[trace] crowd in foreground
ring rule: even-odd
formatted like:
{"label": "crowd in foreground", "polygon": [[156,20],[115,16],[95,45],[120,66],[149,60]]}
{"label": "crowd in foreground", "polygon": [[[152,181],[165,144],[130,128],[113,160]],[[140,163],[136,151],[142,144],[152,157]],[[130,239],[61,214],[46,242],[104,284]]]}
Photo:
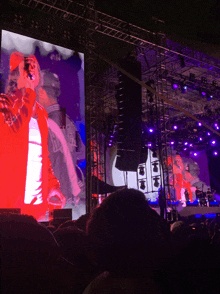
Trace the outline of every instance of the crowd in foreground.
{"label": "crowd in foreground", "polygon": [[212,220],[203,218],[199,221],[192,217],[175,222],[171,226],[158,215],[149,205],[142,192],[132,189],[123,189],[111,194],[90,214],[83,215],[78,220],[66,222],[57,227],[51,225],[47,227],[37,222],[32,216],[13,214],[0,214],[1,293],[49,293],[58,294],[63,293],[82,294],[133,294],[147,293],[152,294],[175,293],[220,293],[220,287],[218,278],[220,273],[220,222],[218,217]]}

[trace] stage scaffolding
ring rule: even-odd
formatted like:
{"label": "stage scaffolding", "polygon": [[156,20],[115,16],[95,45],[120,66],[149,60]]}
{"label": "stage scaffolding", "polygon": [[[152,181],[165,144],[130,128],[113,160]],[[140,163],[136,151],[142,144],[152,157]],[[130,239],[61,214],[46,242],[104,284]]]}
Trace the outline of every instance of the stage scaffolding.
{"label": "stage scaffolding", "polygon": [[[201,85],[206,89],[213,92],[215,97],[209,102],[208,107],[211,112],[220,109],[220,103],[218,99],[220,95],[220,61],[168,39],[165,34],[156,27],[154,32],[146,30],[96,10],[93,1],[86,0],[77,2],[70,0],[11,0],[7,3],[31,9],[29,14],[19,9],[9,17],[2,17],[2,28],[25,34],[37,38],[48,38],[49,42],[74,49],[72,38],[78,38],[79,48],[83,48],[85,55],[86,112],[86,153],[87,169],[86,173],[87,201],[87,211],[90,212],[94,208],[93,197],[94,199],[92,175],[106,182],[106,134],[106,122],[109,115],[113,116],[117,123],[117,109],[115,95],[115,87],[118,83],[117,71],[110,63],[106,64],[99,55],[104,51],[107,59],[108,49],[106,44],[114,46],[116,41],[124,45],[126,55],[126,50],[136,55],[137,60],[142,63],[142,81],[146,83],[150,80],[154,80],[154,86],[155,90],[194,115],[204,113],[208,100],[200,98],[201,78],[206,78],[206,83]],[[168,155],[172,154],[172,147],[169,143],[171,132],[171,118],[185,120],[185,115],[156,95],[150,103],[146,88],[142,87],[142,120],[147,126],[152,110],[154,122],[157,128],[156,145],[158,154],[162,167],[162,182],[167,198],[173,193],[174,187],[169,183],[173,173],[171,169],[166,163]],[[172,86],[173,80],[186,82],[190,91],[183,95],[180,90],[173,91]],[[122,51],[120,55],[116,53],[110,59],[116,60],[123,56]],[[106,69],[100,72],[100,63]],[[189,78],[190,74],[195,77],[193,81]],[[40,12],[44,16],[39,19]],[[213,86],[214,80],[218,85]],[[100,42],[100,35],[104,41]],[[54,15],[52,19],[48,16]],[[34,12],[39,12],[36,16]]]}

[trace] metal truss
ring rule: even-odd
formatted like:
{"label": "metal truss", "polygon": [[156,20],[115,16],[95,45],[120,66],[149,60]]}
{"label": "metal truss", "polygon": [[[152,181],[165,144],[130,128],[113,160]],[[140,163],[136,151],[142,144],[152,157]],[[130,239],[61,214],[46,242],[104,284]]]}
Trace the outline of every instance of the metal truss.
{"label": "metal truss", "polygon": [[212,71],[216,70],[220,74],[220,61],[210,57],[203,53],[189,48],[167,39],[167,38],[163,33],[157,32],[152,32],[106,14],[99,11],[95,10],[93,1],[85,0],[78,3],[72,0],[10,0],[11,2],[15,2],[31,8],[37,10],[57,16],[66,21],[75,23],[78,22],[81,24],[91,22],[94,26],[94,30],[99,33],[119,40],[135,46],[140,53],[145,51],[147,47],[154,48],[156,47],[164,52],[164,55],[171,57],[174,56],[182,57],[188,59],[196,64],[209,69],[212,65]]}
{"label": "metal truss", "polygon": [[[86,115],[86,195],[87,200],[86,205],[86,211],[90,212],[98,205],[99,201],[99,180],[106,182],[106,149],[105,138],[101,130],[103,126],[100,126],[100,119],[97,113],[97,108],[100,113],[104,113],[102,101],[99,96],[99,90],[95,83],[96,71],[97,56],[92,53],[91,48],[91,43],[93,43],[93,50],[94,46],[93,40],[94,36],[94,22],[87,22],[86,33],[86,44],[85,59],[87,60],[86,65],[85,77],[86,93],[86,103],[85,107]],[[89,7],[93,7],[93,3],[89,2]],[[90,15],[91,20],[95,15]],[[94,179],[99,179],[95,182]]]}

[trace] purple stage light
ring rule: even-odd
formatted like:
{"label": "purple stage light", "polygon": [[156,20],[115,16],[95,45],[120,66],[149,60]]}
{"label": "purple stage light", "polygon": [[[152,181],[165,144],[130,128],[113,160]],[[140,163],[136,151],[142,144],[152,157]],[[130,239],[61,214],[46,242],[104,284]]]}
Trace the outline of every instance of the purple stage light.
{"label": "purple stage light", "polygon": [[188,146],[188,142],[184,142],[185,147],[187,144]]}
{"label": "purple stage light", "polygon": [[171,141],[170,144],[173,145],[174,145],[174,141]]}
{"label": "purple stage light", "polygon": [[210,142],[212,143],[210,144],[215,145],[216,143],[216,141],[214,140]]}
{"label": "purple stage light", "polygon": [[199,153],[195,152],[194,151],[193,156],[197,157],[195,156],[198,156],[198,154]]}
{"label": "purple stage light", "polygon": [[201,136],[199,139],[199,141],[202,141],[203,140]]}
{"label": "purple stage light", "polygon": [[152,143],[148,143],[147,147],[148,145],[148,147],[152,147]]}
{"label": "purple stage light", "polygon": [[172,87],[173,85],[173,89],[178,89],[178,84],[177,83],[173,83]]}
{"label": "purple stage light", "polygon": [[178,128],[177,125],[174,125],[173,128],[175,130],[179,129]]}
{"label": "purple stage light", "polygon": [[153,128],[149,128],[149,132],[152,133],[154,132]]}
{"label": "purple stage light", "polygon": [[219,125],[216,123],[213,125],[216,127]]}
{"label": "purple stage light", "polygon": [[202,96],[206,96],[206,92],[202,91],[201,94]]}
{"label": "purple stage light", "polygon": [[217,153],[219,152],[215,151],[214,150],[213,155],[217,156],[219,154]]}
{"label": "purple stage light", "polygon": [[202,126],[202,123],[200,122],[198,122],[198,126]]}
{"label": "purple stage light", "polygon": [[182,149],[185,151],[188,149],[186,148]]}
{"label": "purple stage light", "polygon": [[189,146],[192,147],[193,147],[193,146],[192,142]]}
{"label": "purple stage light", "polygon": [[210,132],[207,132],[207,135],[210,136],[211,135]]}

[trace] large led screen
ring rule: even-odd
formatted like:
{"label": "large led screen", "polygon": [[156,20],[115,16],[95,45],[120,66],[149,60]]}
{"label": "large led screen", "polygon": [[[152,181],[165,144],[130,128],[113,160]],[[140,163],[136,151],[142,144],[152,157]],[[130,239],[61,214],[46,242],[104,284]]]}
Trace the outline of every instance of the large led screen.
{"label": "large led screen", "polygon": [[[177,200],[181,202],[185,202],[185,190],[187,189],[189,193],[189,200],[193,202],[196,198],[196,188],[205,193],[210,187],[210,183],[208,163],[207,156],[205,151],[192,152],[188,153],[183,152],[179,153],[173,150],[172,154],[168,155],[166,163],[170,170],[169,179],[169,184],[175,189],[171,189],[171,195],[166,195],[167,199]],[[121,186],[126,185],[130,188],[137,189],[144,193],[148,200],[154,202],[158,200],[158,194],[162,184],[162,170],[160,162],[156,153],[154,157],[153,153],[149,148],[148,155],[145,161],[139,165],[136,172],[124,171],[125,172],[119,170],[115,167],[116,157],[116,151],[112,154],[110,162],[111,175],[109,177],[115,186]]]}
{"label": "large led screen", "polygon": [[210,181],[208,163],[206,151],[201,151],[185,153],[184,152],[180,153],[173,151],[172,155],[169,155],[166,161],[167,166],[172,168],[172,172],[169,179],[170,183],[175,189],[175,196],[171,194],[171,198],[175,197],[179,201],[185,201],[185,193],[186,188],[189,193],[189,200],[193,201],[197,198],[196,193],[196,189],[202,192],[206,193],[210,185]]}
{"label": "large led screen", "polygon": [[3,30],[1,41],[1,66],[0,70],[1,78],[1,92],[7,95],[1,95],[0,127],[2,127],[0,145],[0,208],[20,208],[21,212],[33,215],[39,220],[47,220],[53,209],[72,208],[72,218],[76,219],[85,212],[85,107],[84,84],[84,54],[45,42]]}

